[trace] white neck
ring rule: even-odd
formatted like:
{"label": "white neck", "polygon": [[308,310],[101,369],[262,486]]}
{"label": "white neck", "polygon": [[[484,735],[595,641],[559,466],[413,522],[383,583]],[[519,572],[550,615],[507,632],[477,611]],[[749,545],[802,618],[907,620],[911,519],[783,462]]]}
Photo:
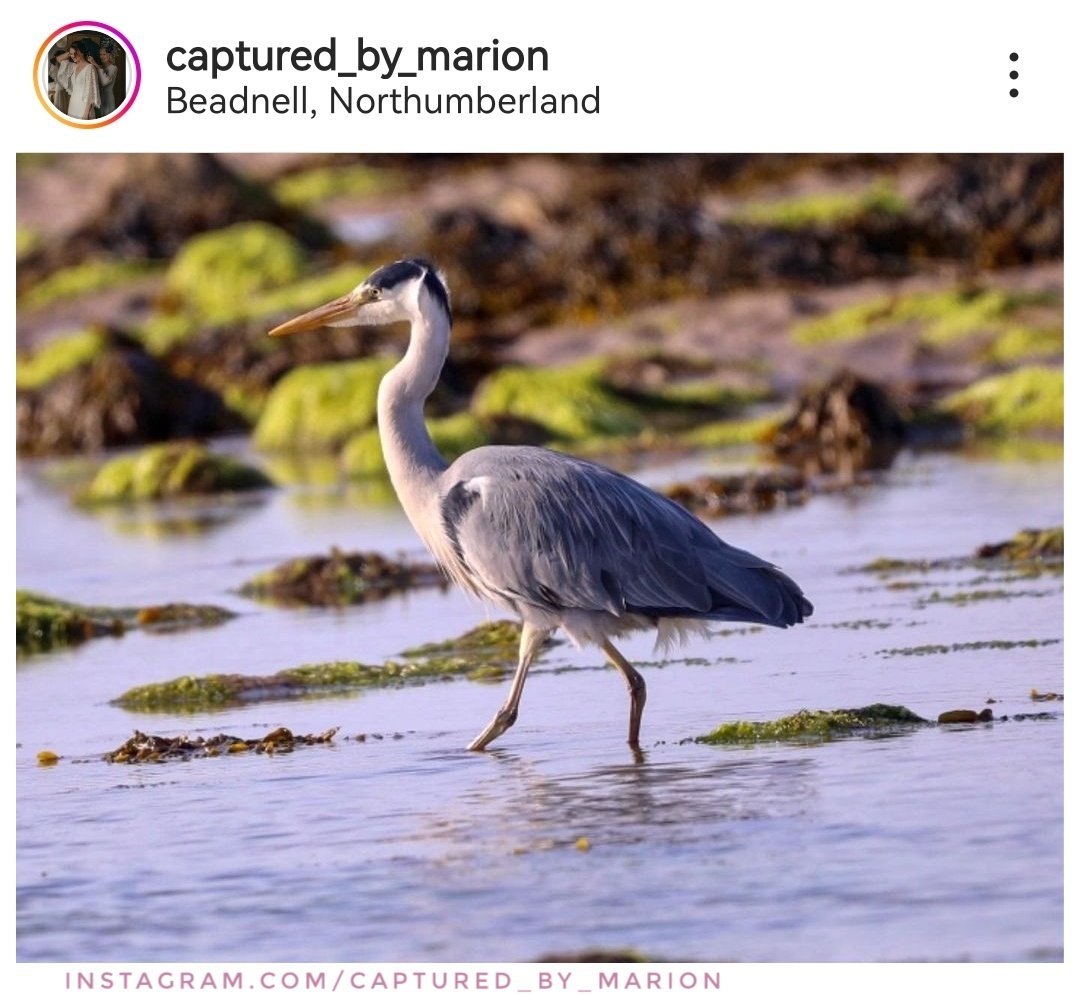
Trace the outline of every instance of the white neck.
{"label": "white neck", "polygon": [[418,288],[418,294],[411,307],[411,334],[408,348],[402,360],[383,378],[378,391],[378,426],[384,457],[392,484],[411,522],[430,548],[433,543],[428,533],[435,525],[438,517],[424,511],[437,499],[437,479],[448,468],[427,432],[423,414],[424,403],[436,386],[449,349],[450,323],[443,309]]}

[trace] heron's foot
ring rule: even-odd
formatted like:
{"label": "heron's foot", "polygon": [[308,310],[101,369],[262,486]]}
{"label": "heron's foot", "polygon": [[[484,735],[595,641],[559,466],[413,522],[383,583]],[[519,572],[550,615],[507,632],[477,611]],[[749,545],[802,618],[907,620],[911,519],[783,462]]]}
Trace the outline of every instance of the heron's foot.
{"label": "heron's foot", "polygon": [[628,688],[631,702],[630,710],[628,744],[636,750],[639,746],[639,739],[640,727],[647,697],[646,683],[639,673],[634,670],[628,678]]}
{"label": "heron's foot", "polygon": [[508,730],[515,722],[517,718],[517,709],[503,706],[497,713],[485,729],[468,745],[468,749],[474,751],[483,751],[489,744]]}

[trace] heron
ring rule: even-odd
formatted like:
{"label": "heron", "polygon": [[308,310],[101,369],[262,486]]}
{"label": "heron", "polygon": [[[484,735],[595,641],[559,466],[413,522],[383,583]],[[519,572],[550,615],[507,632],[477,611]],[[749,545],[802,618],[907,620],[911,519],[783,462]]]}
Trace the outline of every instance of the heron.
{"label": "heron", "polygon": [[436,386],[449,351],[452,317],[447,280],[430,261],[411,257],[378,268],[347,294],[272,328],[270,336],[283,336],[333,326],[409,323],[410,332],[403,358],[381,380],[377,396],[378,431],[390,480],[408,519],[436,561],[456,585],[517,615],[522,623],[517,664],[505,702],[467,748],[481,752],[515,723],[528,671],[549,636],[560,627],[576,646],[597,645],[624,679],[630,698],[628,743],[638,751],[647,683],[611,641],[636,630],[656,629],[658,648],[695,633],[708,633],[710,622],[733,622],[785,627],[801,622],[814,610],[798,585],[776,566],[725,541],[686,509],[631,478],[584,459],[534,446],[486,445],[446,463],[424,425],[424,404]]}

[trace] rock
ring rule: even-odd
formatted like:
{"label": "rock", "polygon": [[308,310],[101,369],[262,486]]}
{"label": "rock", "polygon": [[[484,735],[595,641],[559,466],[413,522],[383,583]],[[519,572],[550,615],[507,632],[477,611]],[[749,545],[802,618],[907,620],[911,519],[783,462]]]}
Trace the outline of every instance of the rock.
{"label": "rock", "polygon": [[264,450],[332,450],[340,447],[352,436],[374,424],[378,386],[382,378],[394,363],[389,359],[378,357],[345,362],[298,367],[280,380],[270,394],[255,429],[254,440],[257,447]]}
{"label": "rock", "polygon": [[776,720],[761,722],[738,721],[725,724],[705,735],[696,738],[696,742],[710,744],[750,743],[768,741],[829,741],[837,737],[866,733],[870,734],[901,730],[926,725],[927,721],[905,707],[878,703],[862,708],[827,711],[803,710]]}
{"label": "rock", "polygon": [[734,514],[755,513],[787,507],[799,506],[806,502],[811,492],[806,478],[798,471],[776,471],[714,476],[705,475],[687,483],[676,483],[665,488],[662,493],[700,517],[717,517]]}
{"label": "rock", "polygon": [[288,605],[337,605],[356,604],[384,598],[391,594],[420,587],[445,586],[445,579],[435,566],[430,564],[416,565],[388,559],[377,553],[345,553],[335,548],[329,556],[314,556],[291,559],[251,579],[239,591],[245,596]]}
{"label": "rock", "polygon": [[211,435],[241,428],[244,422],[228,410],[219,395],[194,382],[174,375],[137,343],[119,332],[100,332],[100,344],[79,355],[58,357],[55,376],[41,376],[42,382],[37,388],[16,391],[17,447],[22,454],[41,455],[96,451],[104,448],[200,435]]}
{"label": "rock", "polygon": [[802,467],[807,474],[830,473],[849,474],[858,470],[888,467],[906,438],[905,422],[896,406],[881,387],[844,370],[822,387],[804,392],[791,416],[776,429],[771,444],[773,453],[784,462]]}
{"label": "rock", "polygon": [[119,503],[254,490],[273,487],[272,481],[259,470],[228,456],[216,454],[194,442],[175,442],[149,447],[134,454],[115,457],[100,468],[91,482],[78,496],[79,502],[87,505]]}
{"label": "rock", "polygon": [[44,652],[80,643],[97,636],[120,636],[130,628],[141,627],[153,631],[163,631],[218,624],[234,617],[232,612],[210,605],[172,604],[139,608],[116,608],[82,605],[53,598],[32,591],[18,590],[16,594],[16,638],[17,650],[24,653]]}
{"label": "rock", "polygon": [[965,723],[988,722],[993,720],[993,713],[991,709],[986,708],[978,712],[967,709],[959,709],[947,711],[939,715],[937,720],[939,724],[960,724]]}
{"label": "rock", "polygon": [[1043,529],[1024,529],[1017,533],[1012,539],[1001,542],[984,544],[977,549],[976,554],[977,559],[1002,558],[1012,561],[1056,561],[1064,558],[1064,530],[1061,526]]}
{"label": "rock", "polygon": [[922,240],[936,253],[972,261],[987,269],[1019,265],[1045,259],[1060,258],[1063,252],[1064,220],[1063,202],[1064,164],[1061,154],[979,154],[944,156],[945,171],[913,204],[913,221],[923,232]]}
{"label": "rock", "polygon": [[262,188],[241,179],[212,154],[133,154],[112,159],[104,174],[94,176],[99,198],[95,211],[59,242],[46,244],[22,257],[16,274],[20,292],[49,272],[102,254],[124,258],[171,258],[192,235],[244,221],[268,221],[286,230],[309,248],[323,250],[336,242],[326,227],[298,211],[284,207]]}

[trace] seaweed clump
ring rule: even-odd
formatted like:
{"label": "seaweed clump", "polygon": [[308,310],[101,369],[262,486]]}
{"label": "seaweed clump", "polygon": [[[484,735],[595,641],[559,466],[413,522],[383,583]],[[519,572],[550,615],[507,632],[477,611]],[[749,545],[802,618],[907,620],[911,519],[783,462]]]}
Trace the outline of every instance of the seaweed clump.
{"label": "seaweed clump", "polygon": [[724,475],[704,475],[690,482],[671,485],[663,490],[665,495],[699,516],[717,517],[735,514],[752,513],[803,505],[811,494],[807,479],[799,472],[780,471]]}
{"label": "seaweed clump", "polygon": [[905,420],[883,388],[848,371],[841,371],[822,387],[805,392],[798,402],[794,413],[776,429],[771,440],[772,452],[782,461],[803,468],[807,474],[832,473],[849,474],[856,470],[888,468],[906,439]]}
{"label": "seaweed clump", "polygon": [[413,565],[389,559],[373,552],[346,553],[334,547],[328,556],[323,555],[294,558],[252,578],[240,588],[240,593],[248,597],[289,605],[340,605],[355,604],[380,599],[394,593],[418,587],[437,585],[445,582],[441,573],[432,565]]}
{"label": "seaweed clump", "polygon": [[200,736],[190,737],[186,734],[175,737],[154,736],[136,730],[124,744],[104,755],[103,759],[111,763],[159,763],[171,760],[186,760],[249,752],[267,754],[288,753],[301,746],[331,743],[339,727],[331,728],[320,734],[295,734],[285,727],[280,727],[258,739],[246,739],[221,733],[208,738]]}
{"label": "seaweed clump", "polygon": [[98,636],[120,636],[133,627],[152,631],[167,631],[219,624],[233,617],[233,613],[213,605],[169,604],[138,608],[115,608],[82,605],[49,597],[32,591],[18,590],[16,594],[16,634],[17,650],[26,653],[46,652],[54,649],[76,645]]}
{"label": "seaweed clump", "polygon": [[1042,562],[1063,560],[1064,554],[1064,528],[1060,526],[1042,529],[1023,529],[1012,538],[1003,542],[983,544],[976,552],[977,559],[1001,558],[1014,562]]}
{"label": "seaweed clump", "polygon": [[496,622],[476,627],[457,639],[415,647],[402,653],[404,660],[375,665],[352,661],[340,661],[292,667],[267,676],[216,674],[199,677],[185,676],[169,681],[138,686],[127,691],[112,703],[134,711],[194,712],[241,705],[257,701],[285,699],[308,695],[344,693],[367,689],[411,686],[463,676],[470,679],[487,680],[502,676],[515,662],[520,629],[516,623]]}
{"label": "seaweed clump", "polygon": [[802,710],[776,720],[760,722],[740,721],[727,723],[707,734],[696,738],[696,742],[711,744],[732,744],[781,741],[827,742],[839,737],[863,733],[888,733],[928,724],[926,720],[905,707],[879,703],[861,708],[830,711]]}
{"label": "seaweed clump", "polygon": [[175,442],[148,447],[134,454],[115,457],[101,468],[79,497],[80,502],[88,505],[118,503],[254,490],[273,487],[272,481],[261,471],[231,457],[213,453],[195,442]]}
{"label": "seaweed clump", "polygon": [[944,398],[938,405],[939,413],[957,419],[977,435],[998,436],[1027,433],[1057,433],[1064,430],[1064,372],[1060,367],[1028,366],[1002,374],[985,378]]}
{"label": "seaweed clump", "polygon": [[46,651],[66,646],[76,645],[96,636],[121,635],[125,628],[123,619],[118,615],[103,609],[84,606],[52,598],[29,591],[16,591],[16,644],[18,650],[29,653]]}
{"label": "seaweed clump", "polygon": [[475,661],[479,659],[488,664],[511,665],[516,662],[521,636],[521,625],[506,619],[482,624],[457,637],[443,641],[427,643],[402,651],[401,655],[408,659],[424,658],[428,662],[443,659],[468,657]]}

